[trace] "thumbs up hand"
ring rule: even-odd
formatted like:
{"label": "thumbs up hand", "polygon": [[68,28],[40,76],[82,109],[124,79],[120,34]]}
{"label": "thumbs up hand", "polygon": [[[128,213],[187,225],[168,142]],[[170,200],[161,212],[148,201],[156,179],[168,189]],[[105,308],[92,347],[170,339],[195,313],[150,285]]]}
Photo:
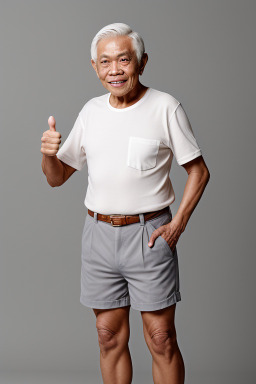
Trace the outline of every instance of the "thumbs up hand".
{"label": "thumbs up hand", "polygon": [[50,116],[48,120],[49,129],[43,133],[43,135],[41,139],[41,153],[42,153],[48,156],[55,156],[57,153],[59,149],[59,145],[61,142],[61,135],[60,133],[56,131],[56,122],[53,116]]}

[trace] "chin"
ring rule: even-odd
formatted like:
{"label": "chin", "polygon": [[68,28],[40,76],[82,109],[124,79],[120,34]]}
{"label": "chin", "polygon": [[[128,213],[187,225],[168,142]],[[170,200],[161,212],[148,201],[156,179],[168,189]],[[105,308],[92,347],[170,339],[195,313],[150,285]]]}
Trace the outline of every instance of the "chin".
{"label": "chin", "polygon": [[126,88],[127,89],[114,89],[111,87],[107,89],[110,91],[108,92],[110,92],[115,96],[121,96],[126,94],[130,91]]}

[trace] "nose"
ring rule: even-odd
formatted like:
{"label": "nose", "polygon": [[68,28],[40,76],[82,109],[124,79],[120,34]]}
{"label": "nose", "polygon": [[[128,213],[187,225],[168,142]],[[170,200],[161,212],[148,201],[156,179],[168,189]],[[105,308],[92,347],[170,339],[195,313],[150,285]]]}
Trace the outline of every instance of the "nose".
{"label": "nose", "polygon": [[112,61],[110,71],[110,73],[114,75],[120,71],[119,65],[117,61]]}

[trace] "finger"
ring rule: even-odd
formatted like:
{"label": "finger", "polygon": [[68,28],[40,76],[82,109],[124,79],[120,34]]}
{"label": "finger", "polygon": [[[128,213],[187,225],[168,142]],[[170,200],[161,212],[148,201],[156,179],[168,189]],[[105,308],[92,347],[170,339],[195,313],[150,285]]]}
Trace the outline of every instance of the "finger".
{"label": "finger", "polygon": [[57,152],[56,150],[52,150],[44,148],[41,148],[41,153],[42,153],[48,156],[55,156]]}
{"label": "finger", "polygon": [[154,245],[155,240],[159,235],[160,234],[156,231],[154,231],[151,236],[148,244],[150,247]]}
{"label": "finger", "polygon": [[51,149],[57,150],[59,149],[59,145],[57,144],[46,143],[42,143],[41,146],[43,148],[53,150]]}
{"label": "finger", "polygon": [[52,137],[57,138],[55,137],[60,138],[62,137],[60,133],[56,131],[51,131],[50,129],[48,130],[43,133],[43,137]]}
{"label": "finger", "polygon": [[41,139],[41,140],[43,143],[47,143],[60,144],[61,142],[60,138],[55,136],[54,137],[48,136],[43,136]]}
{"label": "finger", "polygon": [[50,116],[48,120],[48,124],[50,129],[50,131],[56,131],[55,124],[56,126],[56,122],[54,117],[52,116]]}

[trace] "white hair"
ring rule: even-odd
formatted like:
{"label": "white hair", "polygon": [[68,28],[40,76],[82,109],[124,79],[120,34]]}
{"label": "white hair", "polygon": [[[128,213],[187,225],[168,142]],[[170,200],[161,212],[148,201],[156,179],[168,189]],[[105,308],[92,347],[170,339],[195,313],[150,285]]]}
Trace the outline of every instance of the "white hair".
{"label": "white hair", "polygon": [[97,45],[100,40],[112,36],[128,36],[132,39],[133,49],[135,50],[139,66],[140,65],[142,56],[145,50],[144,42],[142,38],[137,32],[133,31],[129,25],[122,23],[114,23],[106,26],[101,29],[95,36],[92,41],[91,46],[91,56],[92,60],[96,63],[97,59]]}

